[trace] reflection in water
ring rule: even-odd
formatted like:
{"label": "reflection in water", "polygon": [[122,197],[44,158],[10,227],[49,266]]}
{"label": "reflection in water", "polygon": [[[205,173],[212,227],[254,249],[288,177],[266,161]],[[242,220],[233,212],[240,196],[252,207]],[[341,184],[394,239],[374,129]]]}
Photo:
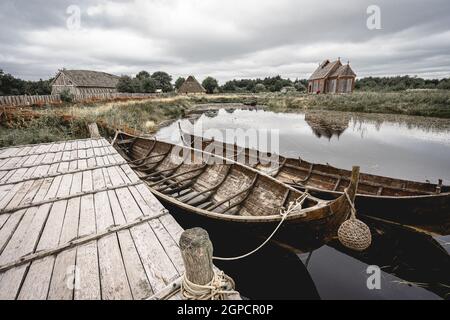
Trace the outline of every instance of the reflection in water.
{"label": "reflection in water", "polygon": [[[246,258],[236,261],[215,261],[216,265],[227,273],[235,280],[242,295],[251,299],[429,299],[450,298],[450,262],[448,253],[430,236],[412,231],[408,229],[367,218],[363,218],[372,230],[373,240],[371,247],[363,252],[357,252],[344,248],[336,239],[327,244],[319,243],[312,247],[298,232],[285,230],[261,250]],[[246,226],[232,226],[219,222],[200,218],[169,206],[169,210],[183,228],[201,226],[207,230],[213,243],[215,256],[229,257],[251,251],[265,239],[255,234]],[[368,290],[367,285],[367,268],[370,264],[381,268],[381,290]]]}
{"label": "reflection in water", "polygon": [[[299,232],[278,234],[277,239],[250,257],[239,261],[215,262],[218,266],[235,279],[240,292],[248,298],[325,299],[450,299],[450,264],[449,255],[445,248],[450,241],[449,237],[440,238],[438,242],[429,235],[415,232],[410,229],[367,218],[361,217],[371,228],[373,238],[372,247],[361,253],[346,249],[335,240],[327,244],[309,242]],[[333,165],[349,169],[353,164],[360,164],[363,171],[396,177],[422,181],[428,179],[434,181],[441,176],[446,184],[450,182],[450,120],[397,116],[363,115],[330,112],[326,113],[286,114],[258,111],[237,110],[231,113],[221,109],[214,118],[202,116],[195,123],[202,123],[204,130],[212,128],[223,130],[230,128],[278,129],[280,134],[280,153],[286,156],[303,158],[315,162],[328,162]],[[199,221],[196,217],[172,208],[168,208],[183,228],[201,226],[208,230],[217,256],[232,256],[246,252],[257,246],[263,241],[244,226],[239,230],[230,229],[222,223]],[[367,285],[367,268],[370,264],[381,267],[381,290],[368,290]],[[159,139],[180,142],[177,123],[161,130],[157,135]],[[183,128],[189,128],[189,120],[182,123]]]}
{"label": "reflection in water", "polygon": [[[429,181],[437,184],[438,179],[443,179],[444,184],[450,184],[450,124],[450,120],[388,115],[360,114],[337,112],[309,112],[305,114],[273,113],[262,110],[236,110],[231,114],[221,108],[216,117],[210,118],[203,115],[195,122],[201,124],[204,130],[213,129],[222,133],[223,137],[215,137],[221,142],[224,138],[226,129],[268,129],[279,130],[279,149],[270,151],[292,158],[301,158],[314,163],[328,163],[332,166],[347,169],[356,164],[360,165],[362,172],[424,182]],[[179,143],[178,127],[176,123],[159,131],[157,136],[161,139]],[[186,130],[192,129],[192,124],[186,119],[181,126]],[[257,144],[249,147],[258,148]],[[207,139],[213,137],[206,134]],[[235,141],[225,141],[231,144]]]}
{"label": "reflection in water", "polygon": [[347,113],[342,113],[338,116],[335,115],[331,116],[326,116],[322,113],[312,112],[306,112],[305,117],[305,121],[310,127],[316,136],[321,139],[322,135],[330,140],[332,136],[340,137],[343,132],[347,129],[349,125],[350,117]]}

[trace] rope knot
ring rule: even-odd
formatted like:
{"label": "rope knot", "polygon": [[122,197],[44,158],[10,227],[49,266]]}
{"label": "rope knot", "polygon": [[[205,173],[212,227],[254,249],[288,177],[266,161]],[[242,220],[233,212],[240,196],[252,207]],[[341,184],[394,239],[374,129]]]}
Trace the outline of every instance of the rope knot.
{"label": "rope knot", "polygon": [[214,275],[210,282],[204,285],[199,285],[192,282],[188,280],[185,273],[183,276],[181,287],[181,292],[183,299],[188,300],[225,300],[227,295],[236,294],[235,288],[235,284],[232,278],[228,276],[222,271],[214,271]]}

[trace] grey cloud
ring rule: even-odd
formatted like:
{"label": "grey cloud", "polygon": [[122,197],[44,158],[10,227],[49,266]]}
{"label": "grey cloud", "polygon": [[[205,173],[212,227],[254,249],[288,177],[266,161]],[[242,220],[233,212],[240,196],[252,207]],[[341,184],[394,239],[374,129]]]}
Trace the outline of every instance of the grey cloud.
{"label": "grey cloud", "polygon": [[[62,67],[98,69],[116,73],[134,73],[142,69],[169,71],[175,76],[193,73],[200,77],[212,75],[223,81],[236,77],[253,77],[280,74],[287,77],[306,77],[322,59],[340,57],[350,60],[359,76],[408,74],[429,77],[444,77],[450,74],[450,25],[448,21],[450,2],[445,0],[423,1],[418,0],[374,1],[349,0],[339,1],[298,1],[294,0],[268,1],[210,1],[203,2],[187,0],[81,1],[7,0],[0,3],[0,68],[17,76],[32,79],[49,77]],[[82,35],[73,36],[65,27],[67,17],[66,8],[74,3],[82,9]],[[381,7],[382,30],[367,30],[366,25],[366,7],[372,3]]]}

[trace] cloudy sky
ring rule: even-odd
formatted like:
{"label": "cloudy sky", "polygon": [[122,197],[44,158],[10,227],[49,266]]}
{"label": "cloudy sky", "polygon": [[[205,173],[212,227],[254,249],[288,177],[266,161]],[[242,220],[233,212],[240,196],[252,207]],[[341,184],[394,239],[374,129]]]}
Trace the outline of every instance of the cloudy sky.
{"label": "cloudy sky", "polygon": [[[165,70],[175,77],[193,74],[201,80],[208,75],[218,78],[221,83],[232,78],[261,77],[279,74],[284,77],[306,78],[324,58],[349,60],[359,77],[369,76],[416,75],[428,78],[450,77],[450,0],[342,0],[338,1],[260,0],[55,0],[0,0],[0,69],[24,79],[51,78],[59,68],[100,70],[116,74],[134,74],[143,69],[150,71]],[[379,20],[372,9],[371,5],[376,5],[380,10]],[[379,22],[381,29],[375,28]]]}

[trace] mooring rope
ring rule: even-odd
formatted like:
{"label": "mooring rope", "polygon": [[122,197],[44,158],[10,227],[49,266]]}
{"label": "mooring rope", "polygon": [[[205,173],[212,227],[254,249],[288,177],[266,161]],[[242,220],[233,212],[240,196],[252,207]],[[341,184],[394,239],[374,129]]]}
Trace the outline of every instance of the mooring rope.
{"label": "mooring rope", "polygon": [[351,209],[350,212],[351,210],[351,218],[356,218],[356,209],[353,202],[350,197],[348,193],[347,187],[345,190],[344,188],[344,193],[349,204]]}
{"label": "mooring rope", "polygon": [[213,257],[214,260],[227,261],[239,260],[240,259],[245,258],[257,252],[269,242],[273,237],[284,222],[288,216],[292,212],[301,210],[304,202],[307,198],[310,195],[306,192],[296,200],[289,203],[288,209],[280,208],[280,214],[282,218],[276,227],[267,239],[256,248],[248,253],[239,256],[233,257]]}
{"label": "mooring rope", "polygon": [[182,278],[181,288],[180,288],[183,299],[190,300],[224,300],[228,295],[239,294],[235,289],[235,283],[233,279],[227,275],[222,271],[214,271],[214,275],[210,282],[204,285],[199,285],[192,282],[188,280],[185,273]]}

